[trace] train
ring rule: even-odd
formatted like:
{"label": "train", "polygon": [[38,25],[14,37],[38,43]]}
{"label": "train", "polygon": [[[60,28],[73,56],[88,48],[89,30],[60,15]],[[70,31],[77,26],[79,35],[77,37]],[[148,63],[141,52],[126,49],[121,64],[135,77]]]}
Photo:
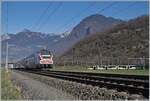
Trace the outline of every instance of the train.
{"label": "train", "polygon": [[22,59],[19,61],[15,63],[15,68],[18,69],[38,69],[49,68],[53,68],[53,55],[50,51],[46,49],[43,49],[39,51],[35,53],[34,53],[27,57]]}

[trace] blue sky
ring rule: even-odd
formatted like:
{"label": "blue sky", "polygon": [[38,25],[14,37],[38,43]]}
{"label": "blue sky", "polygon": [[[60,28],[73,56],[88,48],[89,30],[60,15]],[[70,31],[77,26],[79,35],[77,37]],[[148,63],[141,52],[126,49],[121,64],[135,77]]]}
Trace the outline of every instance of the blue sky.
{"label": "blue sky", "polygon": [[[6,2],[2,2],[2,32],[5,33],[10,33],[14,34],[18,32],[19,32],[25,28],[34,31],[48,33],[54,33],[59,34],[68,30],[70,30],[76,25],[83,19],[88,16],[94,14],[101,14],[108,17],[112,17],[124,20],[129,20],[145,14],[148,15],[149,4],[145,1],[141,2],[114,2],[104,2],[100,1],[94,2],[47,2],[8,2],[4,1]],[[101,12],[100,11],[105,8],[106,9]],[[49,9],[45,10],[45,9],[49,7]],[[47,12],[45,13],[43,15],[43,12]],[[109,7],[107,6],[112,5]]]}

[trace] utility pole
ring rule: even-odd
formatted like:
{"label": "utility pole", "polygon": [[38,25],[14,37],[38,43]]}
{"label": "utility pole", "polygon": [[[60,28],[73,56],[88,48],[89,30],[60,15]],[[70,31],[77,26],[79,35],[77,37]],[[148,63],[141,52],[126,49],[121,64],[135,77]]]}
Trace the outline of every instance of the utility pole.
{"label": "utility pole", "polygon": [[[8,71],[8,41],[6,44],[6,62],[5,67],[7,73]],[[7,6],[7,12],[6,10],[7,15],[6,20],[6,29],[8,32],[8,2],[6,6]]]}
{"label": "utility pole", "polygon": [[72,53],[73,53],[72,58],[72,66],[74,66],[74,62],[75,58],[74,60],[75,56],[75,48],[73,48]]}
{"label": "utility pole", "polygon": [[[145,67],[146,67],[146,62],[145,62],[146,60],[145,56],[144,58],[140,58],[140,61],[141,63],[140,64],[143,67],[143,70],[145,70]],[[145,61],[143,62],[143,61]],[[144,65],[143,64],[144,64]],[[143,66],[142,65],[143,65]]]}
{"label": "utility pole", "polygon": [[8,56],[9,52],[8,51],[10,46],[16,46],[12,44],[9,44],[7,41],[6,46],[6,60],[5,69],[7,73],[8,71]]}
{"label": "utility pole", "polygon": [[102,55],[101,46],[99,42],[101,41],[97,42],[96,44],[98,48],[98,63],[102,68]]}
{"label": "utility pole", "polygon": [[7,73],[8,71],[8,41],[6,44],[6,62],[5,67]]}

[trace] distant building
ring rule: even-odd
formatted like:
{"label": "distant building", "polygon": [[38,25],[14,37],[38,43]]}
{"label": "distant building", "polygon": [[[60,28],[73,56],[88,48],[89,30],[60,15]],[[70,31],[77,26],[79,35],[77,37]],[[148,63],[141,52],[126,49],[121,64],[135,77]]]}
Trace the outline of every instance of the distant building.
{"label": "distant building", "polygon": [[14,63],[8,63],[8,68],[14,68]]}

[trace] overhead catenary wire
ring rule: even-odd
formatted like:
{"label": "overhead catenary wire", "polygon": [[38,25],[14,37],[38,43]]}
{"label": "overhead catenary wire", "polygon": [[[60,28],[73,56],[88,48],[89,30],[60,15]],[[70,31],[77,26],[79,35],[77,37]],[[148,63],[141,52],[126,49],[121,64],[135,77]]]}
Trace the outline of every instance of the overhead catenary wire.
{"label": "overhead catenary wire", "polygon": [[42,29],[50,19],[52,15],[53,16],[56,12],[59,8],[60,8],[63,3],[61,1],[54,10],[50,13],[49,14],[45,20],[40,26],[39,24],[38,31]]}
{"label": "overhead catenary wire", "polygon": [[118,2],[114,2],[105,7],[101,9],[99,9],[101,10],[97,12],[100,13],[101,13],[105,10],[110,8],[116,4]]}
{"label": "overhead catenary wire", "polygon": [[46,14],[51,7],[52,6],[52,2],[50,2],[47,7],[46,7],[41,15],[40,17],[39,15],[39,19],[38,19],[36,23],[35,21],[35,25],[31,27],[31,29],[35,29],[40,23],[45,14]]}

